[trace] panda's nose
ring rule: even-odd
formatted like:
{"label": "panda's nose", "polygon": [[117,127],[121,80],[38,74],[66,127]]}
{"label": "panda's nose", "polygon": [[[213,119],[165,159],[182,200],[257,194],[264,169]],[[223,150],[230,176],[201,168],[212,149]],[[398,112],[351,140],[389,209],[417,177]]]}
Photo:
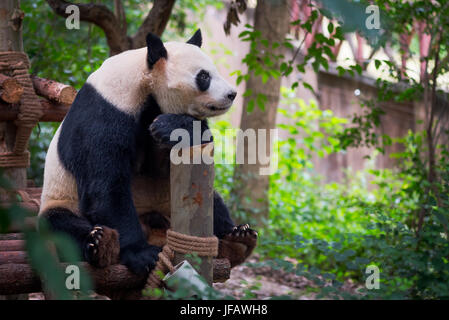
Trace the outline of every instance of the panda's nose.
{"label": "panda's nose", "polygon": [[235,98],[237,93],[235,91],[231,91],[227,96],[229,100],[233,101]]}

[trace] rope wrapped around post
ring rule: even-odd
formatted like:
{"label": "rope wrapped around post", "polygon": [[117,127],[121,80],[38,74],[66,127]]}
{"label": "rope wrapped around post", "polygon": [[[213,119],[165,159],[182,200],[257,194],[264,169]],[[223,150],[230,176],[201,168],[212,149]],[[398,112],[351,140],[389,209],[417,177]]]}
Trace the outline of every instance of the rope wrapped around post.
{"label": "rope wrapped around post", "polygon": [[17,128],[15,144],[12,151],[0,153],[0,167],[29,167],[30,155],[27,149],[28,140],[34,127],[36,126],[43,114],[43,108],[35,92],[29,72],[30,63],[28,57],[25,53],[12,51],[0,52],[0,72],[5,73],[17,80],[24,90],[20,100],[20,104],[19,113],[15,122]]}
{"label": "rope wrapped around post", "polygon": [[197,254],[200,256],[207,256],[214,257],[218,255],[218,238],[214,236],[212,237],[200,237],[187,235],[170,230],[167,230],[167,243],[159,254],[159,259],[155,267],[148,277],[145,289],[150,288],[152,289],[161,287],[162,283],[161,273],[165,275],[168,272],[174,271],[174,267],[172,263],[175,251],[180,253],[189,254]]}

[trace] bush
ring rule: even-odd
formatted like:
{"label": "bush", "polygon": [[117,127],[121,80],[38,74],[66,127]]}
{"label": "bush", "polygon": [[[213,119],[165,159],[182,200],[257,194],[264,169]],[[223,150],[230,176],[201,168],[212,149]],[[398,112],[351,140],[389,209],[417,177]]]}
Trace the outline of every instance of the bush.
{"label": "bush", "polygon": [[[291,115],[286,111],[279,111],[289,117],[293,125],[282,125],[281,129],[289,132],[293,136],[280,142],[279,170],[270,179],[270,215],[267,227],[260,231],[260,242],[257,250],[264,260],[262,264],[283,268],[313,280],[320,289],[320,297],[348,298],[409,299],[447,298],[449,290],[449,245],[448,240],[449,202],[449,154],[447,146],[440,146],[438,162],[436,169],[438,180],[431,183],[428,179],[427,167],[425,163],[425,133],[409,133],[407,137],[394,141],[404,145],[403,153],[391,155],[398,159],[399,166],[394,170],[377,170],[370,168],[358,173],[348,172],[345,183],[324,183],[314,170],[312,157],[341,151],[337,137],[345,120],[334,117],[329,111],[319,110],[315,104],[308,105],[290,96],[288,91],[284,91],[285,104],[295,104],[295,112]],[[234,200],[228,191],[232,186],[233,165],[216,165],[216,186],[224,195],[230,206],[235,206]],[[365,286],[368,265],[376,265],[380,271],[380,289],[368,290]],[[341,290],[346,279],[351,279],[358,284],[359,290],[354,295]],[[238,218],[247,220],[252,213],[238,211]],[[222,129],[230,126],[224,122],[220,122],[213,125]],[[294,258],[298,263],[285,262],[285,257]],[[418,217],[425,212],[421,228]]]}

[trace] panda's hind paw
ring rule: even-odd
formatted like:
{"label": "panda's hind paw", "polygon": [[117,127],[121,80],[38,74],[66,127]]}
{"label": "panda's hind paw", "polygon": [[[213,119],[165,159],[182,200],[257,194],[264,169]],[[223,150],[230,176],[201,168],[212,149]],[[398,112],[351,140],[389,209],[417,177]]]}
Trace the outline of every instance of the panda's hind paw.
{"label": "panda's hind paw", "polygon": [[231,232],[224,236],[223,239],[220,239],[219,246],[219,251],[218,258],[227,258],[230,262],[232,267],[233,267],[244,262],[251,253],[257,244],[258,235],[256,231],[250,228],[248,224],[243,224],[234,227]]}
{"label": "panda's hind paw", "polygon": [[239,225],[234,227],[232,231],[232,232],[225,236],[226,239],[234,241],[243,243],[250,247],[255,247],[255,246],[257,242],[258,235],[257,231],[254,230],[250,228],[249,224],[241,224]]}
{"label": "panda's hind paw", "polygon": [[143,243],[138,243],[130,245],[126,247],[122,248],[121,255],[120,259],[122,264],[126,265],[130,270],[136,274],[143,275],[147,275],[154,268],[159,257],[158,256],[161,250],[161,248],[153,245],[149,245],[146,241]]}
{"label": "panda's hind paw", "polygon": [[85,258],[91,265],[102,268],[106,267],[110,265],[115,264],[119,262],[119,255],[120,251],[119,236],[117,231],[113,229],[103,226],[95,226],[92,230],[87,237],[85,251]]}

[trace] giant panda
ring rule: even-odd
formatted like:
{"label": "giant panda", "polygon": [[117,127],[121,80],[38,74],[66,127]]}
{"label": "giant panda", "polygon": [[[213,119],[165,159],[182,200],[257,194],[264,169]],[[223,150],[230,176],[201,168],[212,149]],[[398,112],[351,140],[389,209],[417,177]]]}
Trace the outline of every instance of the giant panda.
{"label": "giant panda", "polygon": [[[200,49],[202,38],[199,29],[188,42],[162,42],[160,38],[152,34],[146,36],[147,47],[124,52],[106,59],[98,70],[91,74],[77,95],[67,115],[53,137],[46,156],[44,179],[39,217],[46,220],[53,230],[66,233],[73,238],[81,250],[83,258],[94,266],[102,267],[121,262],[136,274],[146,274],[154,268],[157,257],[165,240],[165,231],[170,227],[169,186],[169,151],[173,144],[169,139],[172,129],[183,128],[191,132],[193,120],[201,120],[201,131],[207,130],[207,118],[221,115],[229,109],[237,92],[220,76],[211,59]],[[257,233],[246,225],[235,226],[220,195],[214,191],[214,233],[219,239],[219,257],[227,257],[233,266],[243,262],[253,250],[257,241]]]}

